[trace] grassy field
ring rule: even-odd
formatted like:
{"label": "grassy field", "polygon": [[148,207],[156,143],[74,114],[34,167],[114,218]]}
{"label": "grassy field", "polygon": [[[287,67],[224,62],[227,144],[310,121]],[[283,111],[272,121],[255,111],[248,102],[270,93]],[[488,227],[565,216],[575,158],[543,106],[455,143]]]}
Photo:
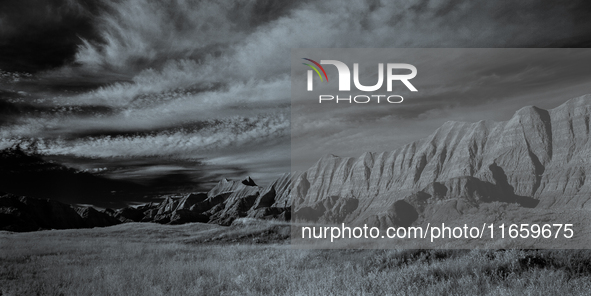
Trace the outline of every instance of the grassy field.
{"label": "grassy field", "polygon": [[513,250],[491,251],[457,250],[292,250],[286,237],[290,227],[279,223],[259,224],[249,227],[225,227],[198,223],[173,226],[144,223],[131,223],[106,228],[46,231],[29,233],[0,232],[0,295],[443,295],[588,295],[591,290],[591,251],[537,251]]}

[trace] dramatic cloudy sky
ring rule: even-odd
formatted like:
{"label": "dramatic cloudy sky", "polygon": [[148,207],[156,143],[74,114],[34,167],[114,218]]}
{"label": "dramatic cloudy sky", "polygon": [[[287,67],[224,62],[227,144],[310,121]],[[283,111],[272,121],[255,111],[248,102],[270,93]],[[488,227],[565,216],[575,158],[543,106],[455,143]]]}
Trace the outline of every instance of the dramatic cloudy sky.
{"label": "dramatic cloudy sky", "polygon": [[[292,48],[409,47],[591,47],[591,5],[584,1],[518,1],[441,1],[433,0],[399,1],[197,1],[179,0],[161,1],[139,0],[117,1],[7,0],[0,3],[0,149],[13,146],[32,147],[47,157],[77,168],[99,171],[114,178],[141,179],[170,175],[181,176],[188,181],[209,184],[220,177],[239,178],[249,175],[264,185],[280,173],[290,171],[290,54]],[[437,117],[439,121],[491,104],[491,99],[460,105],[457,101],[446,105],[432,100],[413,109],[411,104],[400,115],[425,128],[413,129],[412,134],[400,134],[393,145],[428,134],[437,122],[421,124],[421,118]],[[389,120],[386,115],[375,120]],[[502,112],[514,112],[511,107]]]}

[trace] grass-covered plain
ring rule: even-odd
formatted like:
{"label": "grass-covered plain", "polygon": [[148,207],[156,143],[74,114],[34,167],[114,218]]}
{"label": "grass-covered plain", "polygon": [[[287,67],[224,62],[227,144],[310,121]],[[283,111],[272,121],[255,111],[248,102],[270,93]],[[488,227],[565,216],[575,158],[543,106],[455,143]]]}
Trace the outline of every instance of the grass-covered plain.
{"label": "grass-covered plain", "polygon": [[144,223],[130,223],[107,228],[49,231],[26,233],[0,233],[0,295],[565,295],[588,295],[591,290],[591,252],[570,250],[545,251],[525,250],[505,250],[499,251],[471,250],[293,250],[285,239],[290,227],[277,223],[252,225],[248,227],[225,227],[198,223],[173,226]]}

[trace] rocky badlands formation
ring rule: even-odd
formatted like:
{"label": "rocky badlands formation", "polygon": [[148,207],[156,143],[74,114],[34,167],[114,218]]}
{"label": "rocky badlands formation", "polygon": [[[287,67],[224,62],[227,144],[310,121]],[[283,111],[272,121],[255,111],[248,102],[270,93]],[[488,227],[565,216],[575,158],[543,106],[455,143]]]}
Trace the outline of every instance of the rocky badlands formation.
{"label": "rocky badlands formation", "polygon": [[496,201],[519,204],[524,207],[563,208],[576,208],[591,209],[591,181],[585,177],[591,174],[591,143],[590,138],[591,94],[568,101],[553,110],[546,110],[535,107],[525,107],[517,111],[508,122],[447,122],[427,138],[411,143],[392,151],[379,153],[366,153],[356,159],[330,155],[321,159],[311,168],[295,178],[292,196],[296,216],[306,220],[359,223],[368,222],[373,225],[384,226],[393,224],[402,225],[412,223],[423,212],[435,213],[439,210],[443,216],[460,215],[469,208],[478,207],[479,203]]}
{"label": "rocky badlands formation", "polygon": [[112,216],[123,222],[152,222],[174,224],[179,224],[191,222],[205,222],[223,225],[229,225],[236,219],[242,217],[289,220],[291,214],[289,200],[290,174],[285,174],[264,188],[259,186],[249,177],[241,181],[231,181],[223,179],[212,189],[206,193],[191,193],[181,197],[168,197],[158,204],[148,204],[137,207],[130,207],[110,212]]}
{"label": "rocky badlands formation", "polygon": [[17,231],[31,231],[45,229],[85,228],[108,226],[128,222],[153,222],[167,224],[179,224],[193,222],[206,222],[224,225],[230,225],[236,218],[243,217],[289,220],[291,214],[289,200],[290,174],[285,174],[264,188],[258,185],[250,178],[240,181],[223,180],[207,193],[191,193],[181,197],[168,196],[161,203],[151,203],[136,207],[128,207],[116,210],[108,209],[100,211],[90,207],[76,207],[49,199],[43,199],[5,194],[0,194],[0,230]]}
{"label": "rocky badlands formation", "polygon": [[591,143],[590,139],[591,95],[573,99],[550,111],[530,106],[518,110],[510,120],[505,122],[447,122],[427,138],[411,143],[392,151],[377,153],[368,152],[356,159],[331,155],[323,157],[307,171],[283,175],[267,186],[259,186],[250,178],[240,181],[223,180],[207,193],[193,193],[180,197],[168,197],[160,203],[100,212],[89,209],[65,209],[48,201],[43,214],[70,218],[58,218],[59,223],[51,223],[30,217],[37,207],[30,204],[31,198],[13,197],[0,197],[0,229],[17,229],[8,225],[6,221],[24,221],[25,229],[105,226],[110,224],[133,221],[168,223],[206,222],[228,225],[238,217],[289,220],[292,211],[296,220],[338,223],[367,223],[375,226],[410,225],[426,215],[453,218],[484,203],[495,202],[516,204],[525,208],[566,208],[591,209],[591,182],[585,177],[591,174]]}

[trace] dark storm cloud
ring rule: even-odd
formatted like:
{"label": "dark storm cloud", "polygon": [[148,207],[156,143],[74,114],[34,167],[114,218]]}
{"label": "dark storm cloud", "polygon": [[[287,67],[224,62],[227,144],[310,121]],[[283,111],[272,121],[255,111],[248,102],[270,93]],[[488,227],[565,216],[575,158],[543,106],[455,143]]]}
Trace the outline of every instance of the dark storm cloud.
{"label": "dark storm cloud", "polygon": [[67,108],[51,106],[44,106],[25,103],[13,103],[0,100],[0,115],[19,118],[28,117],[41,117],[64,116],[62,117],[70,116],[77,117],[100,116],[106,116],[114,113],[114,109],[104,106],[76,106]]}
{"label": "dark storm cloud", "polygon": [[248,37],[260,26],[267,25],[283,17],[299,5],[299,1],[282,2],[265,0],[216,2],[212,1],[190,1],[182,0],[168,1],[133,0],[124,2],[104,1],[105,7],[104,12],[97,19],[96,25],[100,32],[100,38],[96,40],[85,40],[76,56],[76,61],[89,67],[106,69],[120,72],[133,73],[148,68],[161,68],[168,60],[181,59],[203,60],[210,57],[223,55],[233,45]]}
{"label": "dark storm cloud", "polygon": [[[289,116],[290,48],[375,47],[564,47],[591,46],[590,4],[585,1],[448,1],[428,0],[406,1],[325,0],[309,1],[197,1],[181,0],[163,1],[141,0],[113,1],[28,1],[0,3],[0,69],[22,72],[37,72],[33,78],[1,86],[14,92],[25,91],[27,96],[5,100],[11,104],[58,111],[54,113],[24,112],[16,113],[9,127],[0,129],[0,147],[34,140],[45,155],[66,155],[80,157],[142,158],[142,163],[158,165],[158,158],[173,155],[181,160],[200,159],[208,168],[233,175],[244,172],[262,172],[259,177],[270,179],[271,174],[289,170]],[[422,103],[408,102],[396,115],[369,108],[370,116],[350,120],[356,122],[460,116],[499,99],[493,97],[479,104],[461,99],[473,95],[469,87],[452,87],[433,94],[424,94]],[[397,144],[410,141],[421,131],[430,130],[436,123],[426,120],[415,123],[414,133],[397,135]],[[325,138],[330,145],[356,137],[336,129],[340,138]],[[323,121],[306,123],[312,125],[329,124],[337,128],[342,122],[328,118]],[[482,73],[472,73],[483,77],[480,83],[494,83],[495,76]],[[189,128],[204,123],[208,128]],[[445,104],[437,96],[446,96]]]}
{"label": "dark storm cloud", "polygon": [[[589,46],[591,39],[589,35],[591,6],[588,1],[472,1],[462,0],[444,1],[424,0],[399,3],[382,1],[348,1],[344,3],[329,1],[273,1],[265,0],[217,3],[212,1],[188,1],[180,0],[163,2],[143,0],[121,1],[70,1],[12,0],[0,2],[0,68],[9,71],[33,71],[58,67],[75,60],[83,65],[103,67],[115,71],[138,71],[144,68],[162,66],[167,60],[188,58],[199,60],[207,59],[209,55],[220,56],[227,54],[237,47],[242,47],[249,38],[259,39],[265,35],[273,38],[273,31],[286,27],[292,32],[282,38],[296,37],[287,45],[280,39],[273,43],[260,44],[273,47],[393,47],[419,46],[440,47],[565,47]],[[302,29],[310,43],[299,39],[298,24]],[[319,35],[325,40],[313,44]],[[315,29],[307,29],[310,23],[316,24]]]}
{"label": "dark storm cloud", "polygon": [[58,67],[72,61],[77,50],[77,46],[82,43],[80,37],[94,39],[95,35],[93,31],[93,19],[92,15],[98,12],[98,6],[96,1],[28,0],[9,0],[0,2],[0,69],[7,71],[32,72]]}
{"label": "dark storm cloud", "polygon": [[208,181],[210,177],[208,169],[201,161],[196,159],[190,162],[173,158],[105,158],[97,159],[67,155],[65,156],[48,156],[47,160],[64,164],[79,171],[94,173],[99,176],[106,175],[111,179],[128,181],[148,187],[163,193],[174,193],[176,188],[188,186],[182,190],[191,191],[202,191],[208,189],[201,184]]}

